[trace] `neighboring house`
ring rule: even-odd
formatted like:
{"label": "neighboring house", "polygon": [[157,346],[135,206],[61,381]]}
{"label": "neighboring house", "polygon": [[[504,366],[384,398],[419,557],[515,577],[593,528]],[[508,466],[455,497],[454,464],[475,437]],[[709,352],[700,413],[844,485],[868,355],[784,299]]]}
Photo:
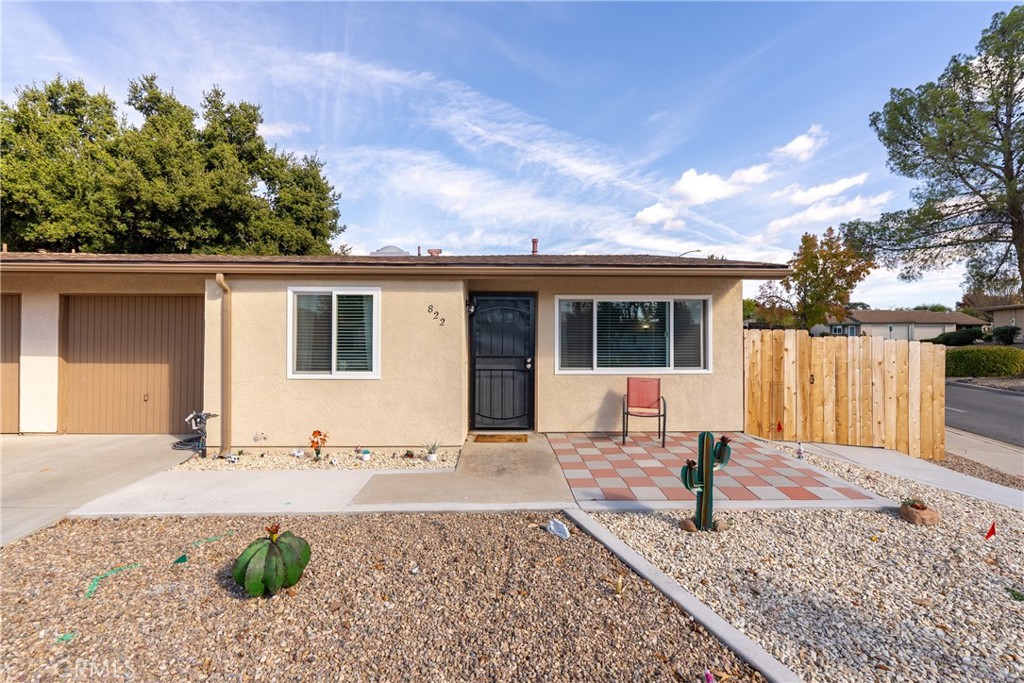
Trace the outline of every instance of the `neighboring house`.
{"label": "neighboring house", "polygon": [[[1024,329],[1024,304],[1009,304],[996,306],[982,307],[977,309],[992,314],[993,318],[991,325],[993,327],[1008,326],[1016,326]],[[1024,342],[1024,331],[1015,338],[1016,343]]]}
{"label": "neighboring house", "polygon": [[[469,429],[511,429],[562,432],[618,430],[627,375],[658,376],[669,407],[669,430],[742,430],[744,422],[742,280],[781,278],[790,272],[786,265],[656,256],[413,256],[395,255],[300,257],[6,253],[1,256],[4,326],[4,430],[31,433],[184,433],[184,415],[201,407],[220,416],[210,421],[210,446],[304,446],[314,428],[328,432],[331,445],[413,446],[437,439],[446,444],[462,443]],[[639,421],[636,429],[655,429]]]}
{"label": "neighboring house", "polygon": [[918,310],[902,311],[878,310],[857,310],[848,312],[844,319],[829,318],[826,325],[816,325],[810,331],[812,335],[821,335],[827,333],[834,335],[857,336],[879,336],[889,339],[899,339],[920,341],[930,339],[942,333],[972,327],[983,327],[987,322],[961,312],[939,312]]}

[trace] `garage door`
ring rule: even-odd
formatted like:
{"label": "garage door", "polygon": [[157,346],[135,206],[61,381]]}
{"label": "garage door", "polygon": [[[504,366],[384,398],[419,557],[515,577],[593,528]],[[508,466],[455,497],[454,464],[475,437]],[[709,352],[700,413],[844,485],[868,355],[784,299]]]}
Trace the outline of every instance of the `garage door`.
{"label": "garage door", "polygon": [[15,433],[19,431],[19,408],[20,394],[19,390],[21,315],[20,295],[14,294],[0,295],[0,433]]}
{"label": "garage door", "polygon": [[891,326],[892,330],[888,338],[896,340],[910,340],[910,324],[895,324]]}
{"label": "garage door", "polygon": [[198,296],[66,296],[62,301],[61,421],[65,432],[90,434],[185,433],[184,416],[202,405],[203,299]]}

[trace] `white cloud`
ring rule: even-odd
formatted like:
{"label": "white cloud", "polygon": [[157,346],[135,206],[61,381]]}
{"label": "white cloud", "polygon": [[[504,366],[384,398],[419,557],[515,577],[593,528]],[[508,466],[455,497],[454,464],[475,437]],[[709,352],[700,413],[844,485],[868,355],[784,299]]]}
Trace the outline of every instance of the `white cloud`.
{"label": "white cloud", "polygon": [[869,174],[865,172],[855,176],[840,179],[833,182],[806,188],[799,185],[790,185],[783,189],[772,194],[773,197],[787,197],[792,203],[802,205],[809,205],[826,198],[842,194],[846,190],[861,185],[866,181]]}
{"label": "white cloud", "polygon": [[672,188],[673,192],[680,196],[682,203],[687,206],[692,206],[704,204],[733,196],[764,182],[772,177],[768,164],[761,164],[734,171],[727,179],[713,173],[701,173],[692,168],[684,172]]}
{"label": "white cloud", "polygon": [[677,214],[676,210],[660,202],[640,210],[633,219],[636,223],[644,225],[653,225],[667,222],[675,219]]}
{"label": "white cloud", "polygon": [[819,124],[814,124],[805,132],[784,145],[776,148],[772,152],[774,157],[781,159],[790,159],[802,162],[810,160],[814,155],[827,141],[827,134]]}
{"label": "white cloud", "polygon": [[841,202],[836,201],[830,198],[822,200],[799,212],[785,217],[772,220],[768,225],[767,232],[773,236],[795,227],[825,227],[825,223],[853,218],[864,218],[877,216],[880,208],[890,201],[895,193],[890,190],[881,194],[865,197],[859,195],[853,199]]}
{"label": "white cloud", "polygon": [[262,123],[259,127],[259,132],[263,137],[270,138],[285,138],[290,137],[298,133],[305,133],[310,132],[309,126],[301,123],[281,122]]}

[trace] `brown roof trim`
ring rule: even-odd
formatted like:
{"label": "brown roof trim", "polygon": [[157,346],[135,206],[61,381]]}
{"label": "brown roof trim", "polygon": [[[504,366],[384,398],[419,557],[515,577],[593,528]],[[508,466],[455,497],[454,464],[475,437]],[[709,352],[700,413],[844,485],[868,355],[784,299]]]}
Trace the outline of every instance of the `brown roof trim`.
{"label": "brown roof trim", "polygon": [[1015,304],[1008,304],[980,307],[976,307],[976,310],[988,312],[991,312],[1024,308],[1024,303],[1017,303]]}
{"label": "brown roof trim", "polygon": [[632,275],[725,277],[756,279],[779,279],[791,273],[788,266],[769,263],[642,255],[597,255],[593,256],[549,255],[385,257],[363,256],[248,256],[190,254],[180,255],[5,253],[0,256],[0,267],[5,272],[118,273],[161,273],[296,274],[393,275],[459,276],[510,275],[623,275],[625,271]]}

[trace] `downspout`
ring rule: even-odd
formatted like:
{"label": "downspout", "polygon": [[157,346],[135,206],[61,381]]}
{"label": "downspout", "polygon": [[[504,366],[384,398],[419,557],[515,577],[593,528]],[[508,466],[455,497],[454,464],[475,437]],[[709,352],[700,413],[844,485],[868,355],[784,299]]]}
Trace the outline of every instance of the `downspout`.
{"label": "downspout", "polygon": [[231,449],[231,416],[232,356],[231,333],[232,329],[231,308],[231,288],[227,283],[223,274],[218,272],[215,277],[216,282],[223,292],[221,316],[221,436],[220,456],[224,455]]}

